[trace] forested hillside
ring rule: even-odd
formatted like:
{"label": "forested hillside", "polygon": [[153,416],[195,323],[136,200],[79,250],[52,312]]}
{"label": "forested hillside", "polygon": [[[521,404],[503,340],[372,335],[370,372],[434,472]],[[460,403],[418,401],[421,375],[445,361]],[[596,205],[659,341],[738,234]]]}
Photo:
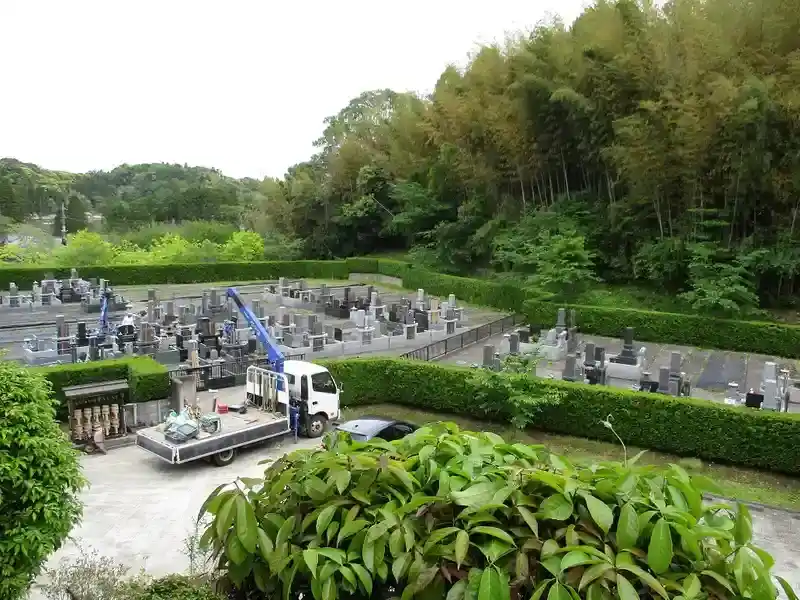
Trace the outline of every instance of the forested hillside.
{"label": "forested hillside", "polygon": [[245,206],[252,204],[252,197],[261,183],[252,179],[238,180],[227,177],[215,170],[184,165],[154,164],[122,165],[110,171],[97,171],[84,174],[77,174],[49,171],[38,166],[6,158],[0,160],[0,214],[18,223],[29,217],[54,213],[63,201],[70,207],[74,202],[84,210],[101,214],[109,230],[125,231],[155,222],[174,222],[208,220],[238,224]]}
{"label": "forested hillside", "polygon": [[488,47],[479,52],[464,71],[446,69],[429,99],[383,91],[364,94],[328,122],[315,159],[293,168],[269,198],[264,211],[281,231],[290,229],[305,240],[311,256],[335,256],[413,247],[418,258],[455,271],[487,266],[533,274],[554,263],[576,284],[584,280],[587,249],[597,274],[608,281],[646,280],[669,292],[693,290],[697,304],[750,303],[750,274],[766,299],[788,298],[795,293],[800,254],[797,242],[800,159],[800,4],[773,0],[684,0],[657,10],[626,0],[596,3],[570,27],[552,23],[503,48]]}
{"label": "forested hillside", "polygon": [[[299,249],[305,257],[336,257],[396,251],[409,252],[415,262],[451,272],[477,272],[528,280],[556,293],[573,294],[597,278],[613,283],[645,284],[670,295],[680,294],[695,309],[736,314],[759,303],[788,304],[798,288],[800,181],[800,3],[771,0],[673,0],[659,9],[631,0],[595,3],[572,24],[549,23],[500,47],[485,47],[474,55],[465,69],[447,68],[429,98],[383,90],[365,92],[327,122],[312,159],[292,167],[282,180],[238,181],[206,169],[167,165],[122,166],[110,172],[81,175],[49,174],[47,188],[78,195],[106,217],[109,230],[126,230],[154,221],[214,219],[244,226]],[[36,213],[43,200],[16,177],[16,194],[28,199],[25,210]]]}

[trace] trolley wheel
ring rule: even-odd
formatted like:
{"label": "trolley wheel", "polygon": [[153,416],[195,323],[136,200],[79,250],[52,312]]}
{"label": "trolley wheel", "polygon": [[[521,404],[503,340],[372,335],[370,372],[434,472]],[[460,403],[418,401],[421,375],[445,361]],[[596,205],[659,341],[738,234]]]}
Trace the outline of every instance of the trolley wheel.
{"label": "trolley wheel", "polygon": [[234,461],[236,454],[234,449],[224,451],[220,452],[212,456],[211,459],[214,465],[220,467],[226,466],[230,464]]}
{"label": "trolley wheel", "polygon": [[306,427],[306,433],[309,438],[317,438],[323,435],[327,421],[327,419],[324,415],[319,414],[310,416]]}

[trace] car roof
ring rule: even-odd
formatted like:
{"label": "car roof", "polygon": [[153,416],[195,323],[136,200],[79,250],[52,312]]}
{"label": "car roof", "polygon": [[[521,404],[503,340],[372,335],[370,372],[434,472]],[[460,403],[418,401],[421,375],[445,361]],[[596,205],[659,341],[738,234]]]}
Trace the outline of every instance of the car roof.
{"label": "car roof", "polygon": [[368,436],[374,436],[389,426],[399,423],[405,423],[402,421],[380,417],[363,416],[363,417],[345,422],[337,426],[337,429],[349,433],[356,433]]}

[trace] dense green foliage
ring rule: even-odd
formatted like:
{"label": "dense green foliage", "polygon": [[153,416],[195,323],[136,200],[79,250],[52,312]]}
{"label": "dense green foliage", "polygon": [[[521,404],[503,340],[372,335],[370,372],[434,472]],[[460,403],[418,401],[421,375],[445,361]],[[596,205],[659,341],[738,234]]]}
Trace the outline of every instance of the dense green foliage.
{"label": "dense green foliage", "polygon": [[63,391],[65,387],[116,380],[128,380],[131,402],[146,402],[152,400],[167,398],[170,393],[170,384],[166,367],[149,357],[132,357],[128,358],[80,363],[75,363],[53,366],[32,368],[32,370],[38,372],[50,383],[59,406],[59,416],[66,415],[66,406]]}
{"label": "dense green foliage", "polygon": [[[504,422],[532,422],[534,427],[550,432],[615,442],[617,437],[601,424],[611,415],[616,432],[629,444],[679,455],[698,457],[706,460],[794,474],[800,473],[800,415],[759,411],[697,399],[641,393],[603,386],[593,386],[534,377],[527,373],[497,373],[401,359],[381,359],[320,360],[343,385],[342,403],[347,406],[366,404],[390,403]],[[525,398],[539,398],[558,392],[558,402],[528,402]]]}
{"label": "dense green foliage", "polygon": [[325,449],[294,451],[268,468],[263,478],[239,479],[228,489],[217,488],[201,510],[214,516],[201,541],[215,550],[224,583],[234,590],[232,598],[279,597],[290,599],[312,596],[316,600],[354,599],[507,600],[523,598],[622,600],[746,597],[772,600],[778,594],[770,578],[773,557],[752,544],[752,522],[746,506],[704,505],[701,493],[714,485],[675,466],[666,471],[636,467],[635,460],[579,467],[539,446],[507,443],[496,434],[463,432],[451,423],[429,424],[400,441],[355,443],[345,434],[327,438]]}
{"label": "dense green foliage", "polygon": [[[800,16],[796,5],[771,0],[757,5],[741,0],[694,0],[657,5],[633,0],[598,0],[568,27],[558,22],[543,25],[501,47],[485,47],[476,52],[465,69],[446,68],[429,98],[380,90],[362,94],[328,121],[316,156],[277,182],[269,206],[282,228],[288,222],[313,256],[366,254],[380,248],[412,248],[416,259],[459,272],[486,265],[547,281],[550,287],[567,290],[592,272],[610,281],[643,281],[673,293],[684,292],[694,308],[730,315],[752,307],[755,289],[767,300],[788,299],[794,294],[800,258],[797,226],[798,60],[793,42]],[[568,271],[542,273],[542,266],[568,261]]]}
{"label": "dense green foliage", "polygon": [[[12,227],[11,234],[18,234],[24,230],[30,241],[24,245],[16,244],[3,246],[0,250],[0,260],[29,266],[66,267],[83,266],[144,265],[174,263],[197,263],[239,261],[258,261],[274,256],[291,259],[292,253],[283,254],[274,247],[267,248],[264,239],[259,234],[248,231],[234,231],[217,243],[206,237],[198,241],[172,233],[166,233],[154,239],[147,239],[153,231],[135,232],[133,236],[148,243],[144,246],[135,245],[124,238],[115,243],[98,233],[85,230],[67,235],[67,245],[53,244],[53,238],[36,232],[36,227]],[[214,225],[192,222],[201,231]],[[210,238],[219,239],[225,232],[224,228]]]}
{"label": "dense green foliage", "polygon": [[[242,214],[259,196],[259,182],[255,180],[236,180],[224,176],[216,170],[182,165],[156,164],[122,165],[108,172],[102,171],[78,174],[49,171],[38,166],[7,158],[0,160],[0,192],[10,186],[13,194],[0,194],[0,213],[14,221],[22,221],[31,216],[43,216],[59,212],[61,204],[65,203],[68,213],[73,203],[75,212],[67,215],[68,232],[80,230],[79,223],[70,220],[79,217],[78,206],[103,216],[108,227],[115,230],[125,230],[157,222],[176,222],[202,220],[238,223]],[[2,209],[12,205],[14,209],[10,211]],[[59,223],[56,235],[61,235]]]}
{"label": "dense green foliage", "polygon": [[48,556],[58,549],[80,517],[82,509],[77,495],[84,482],[81,476],[77,455],[54,419],[56,403],[52,399],[50,386],[42,373],[2,360],[0,366],[0,491],[0,599],[15,600],[23,598]]}

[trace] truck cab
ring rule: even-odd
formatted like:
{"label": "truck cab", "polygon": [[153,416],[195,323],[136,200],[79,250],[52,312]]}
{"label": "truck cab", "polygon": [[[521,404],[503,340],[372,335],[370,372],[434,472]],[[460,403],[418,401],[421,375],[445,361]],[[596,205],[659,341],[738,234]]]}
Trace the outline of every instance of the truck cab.
{"label": "truck cab", "polygon": [[[327,368],[309,362],[293,360],[283,362],[283,374],[288,386],[288,394],[291,402],[300,408],[300,429],[309,437],[314,438],[322,435],[328,422],[339,418],[340,408],[340,389]],[[247,379],[247,392],[248,400],[260,404],[270,393],[264,387],[274,381],[274,377],[265,377],[270,371],[256,367],[249,367]]]}

